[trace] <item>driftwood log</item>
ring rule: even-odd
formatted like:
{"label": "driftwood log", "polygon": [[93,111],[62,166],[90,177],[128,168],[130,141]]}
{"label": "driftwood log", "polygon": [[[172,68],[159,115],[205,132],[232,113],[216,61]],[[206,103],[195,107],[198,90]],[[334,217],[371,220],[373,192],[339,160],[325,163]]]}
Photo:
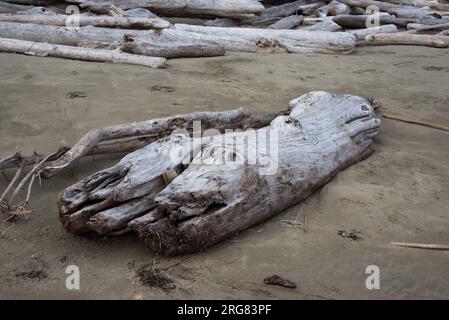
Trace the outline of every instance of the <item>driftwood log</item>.
{"label": "driftwood log", "polygon": [[230,28],[210,27],[179,24],[173,26],[175,30],[191,32],[191,33],[209,36],[217,39],[225,39],[228,41],[220,42],[226,49],[233,50],[232,47],[227,48],[227,42],[231,39],[242,41],[243,46],[240,51],[244,51],[252,48],[247,44],[259,44],[262,48],[264,43],[270,43],[271,46],[276,46],[286,51],[284,52],[299,53],[349,53],[355,48],[355,37],[350,34],[342,32],[328,32],[324,31],[318,32],[313,32],[302,30],[278,30],[254,28]]}
{"label": "driftwood log", "polygon": [[36,42],[21,40],[2,38],[0,38],[0,52],[18,53],[35,56],[46,57],[46,56],[77,60],[97,62],[107,62],[138,65],[154,68],[160,68],[165,66],[166,62],[165,58],[143,56],[125,53],[117,50],[97,49],[85,48],[61,45]]}
{"label": "driftwood log", "polygon": [[293,15],[281,19],[276,22],[268,27],[271,29],[292,29],[302,24],[304,20],[304,17],[300,15]]}
{"label": "driftwood log", "polygon": [[313,92],[292,100],[290,114],[276,117],[269,126],[254,130],[197,138],[184,134],[176,134],[157,141],[126,156],[117,165],[90,176],[63,191],[58,198],[61,222],[68,231],[85,235],[119,234],[131,230],[136,231],[150,249],[165,255],[175,255],[202,250],[258,223],[303,200],[328,181],[341,170],[367,156],[373,137],[380,129],[380,120],[375,116],[372,104],[368,99],[348,95],[338,96],[323,92]]}
{"label": "driftwood log", "polygon": [[318,0],[315,1],[311,0],[299,0],[271,7],[265,9],[262,13],[257,15],[257,16],[241,20],[242,25],[269,25],[285,17],[293,15],[298,14],[299,7],[303,5],[308,4],[320,1]]}
{"label": "driftwood log", "polygon": [[157,14],[161,14],[173,16],[189,16],[194,15],[239,18],[245,18],[253,16],[256,14],[261,13],[265,10],[264,6],[257,0],[222,0],[218,1],[202,0],[172,0],[168,1],[164,0],[66,0],[69,2],[76,3],[81,7],[97,13],[108,13],[112,5],[124,10],[139,8],[145,8],[149,9]]}
{"label": "driftwood log", "polygon": [[368,36],[364,39],[367,44],[379,46],[388,45],[410,45],[425,46],[439,48],[447,48],[449,45],[449,38],[445,36],[432,35],[418,34],[396,33],[391,33],[387,34],[376,34]]}
{"label": "driftwood log", "polygon": [[[40,15],[32,14],[33,15],[23,14],[0,14],[0,21],[23,23],[28,23],[48,25],[59,26],[75,26],[77,27],[90,26],[112,28],[135,29],[162,29],[170,27],[170,23],[165,20],[158,18],[121,17],[103,16],[86,16],[78,15],[77,17],[73,16],[59,14],[57,15],[48,15],[44,14]],[[77,25],[71,25],[75,23]]]}
{"label": "driftwood log", "polygon": [[124,52],[142,55],[170,58],[193,57],[203,57],[222,56],[225,54],[225,50],[221,45],[188,43],[184,42],[169,42],[160,44],[152,42],[147,42],[144,40],[137,40],[134,38],[129,36],[125,36],[125,43],[119,48]]}
{"label": "driftwood log", "polygon": [[131,35],[141,41],[167,46],[171,43],[175,45],[182,43],[220,46],[231,51],[257,52],[262,51],[266,52],[319,53],[344,54],[349,53],[355,48],[356,40],[354,36],[348,33],[340,32],[312,32],[301,30],[281,30],[250,28],[231,28],[211,27],[176,24],[171,28],[157,31],[149,30],[131,30],[90,27],[68,28],[53,26],[0,22],[0,37],[75,46],[80,45],[83,41],[105,43],[116,42],[120,44],[124,43],[126,35]]}

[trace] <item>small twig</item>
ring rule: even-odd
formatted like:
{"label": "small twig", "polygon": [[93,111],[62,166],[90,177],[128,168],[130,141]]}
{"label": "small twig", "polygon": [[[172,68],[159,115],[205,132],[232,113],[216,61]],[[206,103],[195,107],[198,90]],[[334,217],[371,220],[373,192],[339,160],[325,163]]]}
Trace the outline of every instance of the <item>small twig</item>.
{"label": "small twig", "polygon": [[449,245],[445,244],[430,244],[416,243],[396,242],[391,242],[393,245],[398,246],[412,248],[428,249],[437,250],[449,250]]}
{"label": "small twig", "polygon": [[395,120],[403,122],[422,126],[445,131],[449,132],[449,127],[442,125],[429,122],[405,118],[398,116],[383,114],[382,116],[387,119]]}
{"label": "small twig", "polygon": [[7,194],[12,187],[20,176],[21,172],[22,172],[23,166],[19,167],[15,174],[15,175],[0,198],[0,205],[2,205],[5,198]]}
{"label": "small twig", "polygon": [[14,191],[9,201],[10,204],[12,204],[14,199],[21,190],[29,178],[34,175],[34,173],[38,170],[40,166],[48,160],[48,158],[52,157],[55,154],[53,153],[51,154],[49,154],[46,156],[34,166],[32,170],[26,175],[18,185]]}

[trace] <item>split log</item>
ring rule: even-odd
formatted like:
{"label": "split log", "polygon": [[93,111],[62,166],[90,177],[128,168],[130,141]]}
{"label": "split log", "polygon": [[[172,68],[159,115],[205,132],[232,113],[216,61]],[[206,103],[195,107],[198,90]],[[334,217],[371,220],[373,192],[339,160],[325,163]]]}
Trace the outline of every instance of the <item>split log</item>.
{"label": "split log", "polygon": [[35,15],[13,14],[0,14],[0,21],[23,23],[28,23],[57,26],[66,26],[70,27],[72,23],[76,23],[76,27],[90,26],[112,28],[135,29],[160,29],[169,28],[171,24],[167,21],[159,18],[148,18],[100,16],[85,16],[77,15],[79,16],[57,15]]}
{"label": "split log", "polygon": [[168,1],[164,0],[66,0],[69,2],[76,3],[81,7],[99,13],[108,13],[111,5],[114,5],[119,8],[125,10],[139,8],[146,8],[158,14],[174,16],[189,16],[194,15],[239,18],[245,18],[253,16],[255,14],[262,13],[265,9],[263,5],[256,0],[222,0],[218,1],[200,0],[172,0]]}
{"label": "split log", "polygon": [[410,45],[425,46],[439,48],[447,48],[449,45],[449,39],[443,36],[429,35],[424,35],[400,33],[391,33],[389,34],[379,34],[367,36],[364,41],[368,44],[378,46],[387,45]]}
{"label": "split log", "polygon": [[209,44],[199,44],[193,43],[189,44],[185,42],[169,42],[161,44],[156,44],[153,42],[147,42],[134,39],[128,36],[125,43],[121,45],[120,49],[124,52],[141,55],[171,58],[209,57],[225,55],[225,50],[222,46]]}
{"label": "split log", "polygon": [[356,41],[354,36],[348,33],[313,32],[298,30],[280,30],[245,28],[231,28],[209,27],[177,24],[168,29],[163,29],[157,32],[153,31],[113,29],[92,27],[68,28],[41,25],[0,22],[0,37],[76,46],[82,44],[82,41],[106,43],[116,42],[120,44],[124,42],[125,36],[130,35],[140,40],[157,44],[166,44],[170,42],[193,44],[207,44],[221,46],[230,51],[259,52],[321,53],[342,54],[350,53],[355,47]]}
{"label": "split log", "polygon": [[[323,92],[313,92],[295,99],[291,102],[292,110],[289,116],[276,117],[269,127],[260,129],[256,132],[259,139],[254,143],[245,143],[245,137],[249,137],[250,133],[231,136],[219,145],[212,143],[203,147],[203,152],[196,155],[197,163],[193,162],[165,188],[157,194],[154,200],[156,208],[149,213],[131,221],[128,226],[137,232],[151,250],[166,255],[178,255],[202,250],[228,238],[235,234],[262,222],[306,198],[340,171],[367,156],[373,137],[380,129],[380,121],[374,114],[373,107],[367,99],[353,96],[338,96]],[[242,150],[242,154],[254,153],[257,161],[224,161],[239,155],[237,150]],[[277,134],[279,138],[276,142],[277,154],[266,152],[269,136]],[[262,171],[271,165],[275,166],[273,172],[266,174]]]}
{"label": "split log", "polygon": [[348,32],[356,36],[357,40],[365,40],[366,36],[375,34],[384,33],[395,33],[399,31],[395,25],[383,25],[381,26],[368,28],[355,30],[349,30]]}
{"label": "split log", "polygon": [[[368,15],[355,15],[357,16],[349,15],[340,15],[333,18],[333,21],[339,25],[344,28],[363,28],[367,27],[367,22],[371,21],[371,17]],[[404,27],[409,23],[415,22],[415,20],[411,19],[396,18],[396,17],[388,15],[378,15],[380,25],[393,24],[397,26]]]}
{"label": "split log", "polygon": [[107,62],[129,64],[145,66],[153,68],[165,67],[165,59],[163,58],[141,56],[125,53],[115,50],[93,49],[43,43],[3,38],[0,38],[0,52],[19,53],[29,55],[44,57],[48,56],[68,59],[97,62]]}
{"label": "split log", "polygon": [[271,29],[291,29],[295,28],[303,23],[304,19],[304,17],[300,15],[293,15],[281,19],[268,27]]}

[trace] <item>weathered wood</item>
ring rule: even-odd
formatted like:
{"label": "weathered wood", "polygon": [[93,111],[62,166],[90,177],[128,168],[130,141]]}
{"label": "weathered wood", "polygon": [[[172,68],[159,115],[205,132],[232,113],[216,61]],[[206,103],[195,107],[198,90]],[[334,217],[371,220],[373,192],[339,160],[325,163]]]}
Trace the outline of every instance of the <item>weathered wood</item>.
{"label": "weathered wood", "polygon": [[300,6],[311,3],[317,1],[301,0],[291,2],[276,6],[272,6],[266,9],[260,14],[254,17],[240,20],[243,25],[269,25],[274,23],[282,18],[297,14]]}
{"label": "weathered wood", "polygon": [[29,55],[44,57],[48,56],[68,59],[97,62],[107,62],[129,64],[145,66],[153,68],[157,68],[164,67],[166,64],[164,58],[141,56],[125,53],[115,50],[111,50],[84,48],[68,46],[19,40],[14,39],[0,38],[0,52],[19,53]]}
{"label": "weathered wood", "polygon": [[168,1],[164,0],[67,0],[68,2],[77,3],[80,7],[88,9],[94,12],[103,13],[107,13],[111,5],[113,5],[124,10],[139,8],[145,8],[149,9],[157,14],[188,16],[192,15],[225,17],[238,18],[244,18],[265,11],[264,6],[256,0],[222,0],[218,1],[200,0],[172,0]]}
{"label": "weathered wood", "polygon": [[85,16],[77,15],[79,16],[57,15],[43,15],[9,14],[0,14],[0,21],[23,23],[28,23],[57,26],[72,26],[72,23],[76,23],[76,27],[90,26],[112,28],[135,29],[160,29],[169,28],[171,24],[167,21],[159,18],[120,17],[104,16]]}
{"label": "weathered wood", "polygon": [[327,4],[323,1],[319,1],[319,2],[309,4],[301,5],[298,6],[297,9],[298,14],[306,15],[310,15],[315,14],[315,11],[321,7],[325,6]]}
{"label": "weathered wood", "polygon": [[392,33],[388,34],[379,34],[367,36],[365,39],[366,43],[372,45],[410,45],[425,46],[439,48],[447,48],[449,45],[449,38],[443,36],[431,35],[417,34],[395,33],[397,34]]}
{"label": "weathered wood", "polygon": [[340,2],[352,7],[358,7],[365,8],[369,6],[373,6],[377,7],[380,11],[386,12],[391,9],[394,8],[403,7],[400,5],[394,4],[383,1],[369,0],[337,0]]}
{"label": "weathered wood", "polygon": [[58,2],[62,2],[59,0],[2,0],[2,2],[4,2],[21,5],[38,6],[45,6],[53,4]]}
{"label": "weathered wood", "polygon": [[408,24],[407,27],[409,33],[426,34],[431,34],[439,32],[446,30],[449,30],[449,23],[438,24],[436,25],[431,25],[415,24],[411,23],[413,24]]}
{"label": "weathered wood", "polygon": [[65,154],[57,160],[45,167],[41,173],[44,178],[48,178],[56,174],[68,166],[76,160],[88,153],[102,141],[146,135],[152,135],[156,134],[159,138],[169,135],[174,129],[183,129],[191,131],[194,121],[200,121],[205,129],[213,127],[222,130],[229,128],[241,127],[243,120],[250,117],[250,113],[245,109],[240,109],[222,112],[196,112],[188,114],[184,114],[163,118],[112,126],[93,130],[89,132]]}
{"label": "weathered wood", "polygon": [[[221,37],[227,37],[231,39],[238,39],[254,45],[264,39],[273,40],[277,42],[277,46],[284,48],[286,52],[299,53],[349,53],[354,49],[355,43],[355,37],[347,33],[341,32],[336,33],[323,31],[319,32],[313,32],[301,30],[277,30],[254,28],[229,28],[209,27],[178,24],[174,26],[175,30],[186,31],[206,35],[217,38],[217,43]],[[232,48],[227,48],[226,41],[223,45],[226,49],[233,50]]]}
{"label": "weathered wood", "polygon": [[357,40],[363,40],[367,37],[366,36],[375,34],[384,33],[395,33],[399,31],[395,25],[383,25],[381,26],[368,28],[355,30],[349,30],[348,32],[356,36]]}
{"label": "weathered wood", "polygon": [[356,42],[355,36],[347,33],[313,32],[298,30],[281,30],[246,28],[223,28],[175,24],[173,28],[163,29],[157,32],[153,31],[113,29],[92,27],[68,28],[41,25],[0,22],[0,37],[76,46],[86,42],[108,43],[115,42],[122,44],[125,40],[125,36],[130,35],[140,40],[157,44],[166,44],[170,42],[192,44],[207,44],[221,46],[230,51],[259,52],[279,52],[304,53],[319,53],[344,54],[349,53],[354,49]]}
{"label": "weathered wood", "polygon": [[301,30],[314,31],[330,31],[332,32],[341,30],[342,28],[337,24],[330,18],[324,18],[324,20],[307,27],[301,29]]}
{"label": "weathered wood", "polygon": [[[333,17],[333,21],[339,25],[344,28],[365,28],[367,25],[367,21],[370,21],[370,16],[366,15],[341,15]],[[380,25],[393,24],[397,26],[404,27],[409,23],[415,22],[415,20],[411,19],[396,18],[396,17],[388,15],[379,15],[379,21]]]}
{"label": "weathered wood", "polygon": [[15,4],[4,2],[0,2],[0,13],[15,13],[33,8],[32,6],[28,6]]}
{"label": "weathered wood", "polygon": [[[153,135],[151,136],[139,136],[135,138],[125,139],[119,141],[100,143],[92,148],[85,156],[90,156],[120,153],[126,153],[134,151],[158,139]],[[3,170],[17,167],[33,165],[50,155],[53,155],[47,159],[48,162],[55,161],[72,148],[64,146],[59,148],[56,152],[43,154],[34,153],[33,155],[27,156],[23,156],[20,152],[0,159],[0,170]]]}
{"label": "weathered wood", "polygon": [[[292,110],[289,116],[277,117],[270,126],[257,131],[259,139],[253,144],[245,144],[245,139],[238,138],[248,137],[251,133],[236,134],[224,140],[223,144],[211,144],[203,147],[203,153],[196,155],[197,163],[193,162],[177,177],[154,198],[157,209],[131,222],[129,226],[137,232],[151,250],[166,255],[176,255],[202,250],[248,228],[260,223],[308,197],[318,188],[330,180],[335,174],[366,156],[373,139],[380,127],[380,121],[374,114],[373,107],[367,99],[351,96],[337,96],[322,92],[313,92],[291,101]],[[257,162],[243,161],[220,162],[237,151],[231,145],[245,153],[254,151]],[[266,152],[267,136],[277,131],[277,155]],[[276,167],[272,174],[264,174],[260,170],[275,163]]]}
{"label": "weathered wood", "polygon": [[395,7],[397,8],[392,8],[388,10],[388,13],[393,14],[399,18],[416,19],[423,19],[427,18],[431,16],[430,18],[439,17],[434,11],[427,7],[419,7],[421,8],[413,7]]}
{"label": "weathered wood", "polygon": [[346,4],[338,2],[339,1],[332,0],[331,2],[324,6],[323,6],[315,11],[316,16],[320,17],[333,16],[344,14],[349,14],[350,10],[348,6]]}
{"label": "weathered wood", "polygon": [[233,27],[238,26],[241,24],[239,20],[232,19],[228,18],[215,18],[217,19],[207,21],[204,25],[206,26],[225,27]]}
{"label": "weathered wood", "polygon": [[268,27],[271,29],[292,29],[302,24],[304,20],[304,17],[300,15],[293,15],[281,19]]}
{"label": "weathered wood", "polygon": [[167,58],[198,57],[205,57],[222,56],[225,54],[225,50],[222,46],[209,44],[199,44],[193,43],[189,44],[187,41],[181,42],[170,42],[159,44],[152,42],[148,42],[136,40],[126,36],[127,41],[120,47],[123,52],[131,53],[141,55],[163,57]]}
{"label": "weathered wood", "polygon": [[[229,129],[243,129],[248,127],[257,128],[268,124],[278,115],[267,115],[259,117],[250,117],[248,111],[241,109],[222,112],[207,112],[171,117],[169,127],[180,132],[154,142],[124,157],[117,165],[94,174],[66,189],[60,194],[58,202],[61,220],[68,230],[75,233],[103,235],[120,230],[126,230],[128,221],[144,214],[154,207],[153,202],[155,194],[163,189],[171,181],[167,177],[167,171],[173,179],[183,169],[201,149],[201,145],[208,142],[210,138],[203,137],[213,134],[219,134]],[[191,139],[189,133],[197,120],[202,120],[201,125]],[[77,145],[84,144],[88,140],[92,141],[92,134],[88,134]],[[167,124],[167,119],[157,119],[150,122]],[[127,125],[127,130],[135,130],[136,124]],[[167,134],[164,127],[159,131],[162,137]],[[202,140],[196,137],[199,132],[204,133]]]}

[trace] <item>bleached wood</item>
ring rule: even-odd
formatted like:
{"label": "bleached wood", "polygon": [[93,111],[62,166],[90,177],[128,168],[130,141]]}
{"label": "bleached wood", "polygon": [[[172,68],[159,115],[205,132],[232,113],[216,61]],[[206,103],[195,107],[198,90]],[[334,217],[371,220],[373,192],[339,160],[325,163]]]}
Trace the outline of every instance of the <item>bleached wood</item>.
{"label": "bleached wood", "polygon": [[268,27],[271,29],[292,29],[302,24],[304,20],[304,17],[300,15],[293,15],[281,19]]}
{"label": "bleached wood", "polygon": [[[75,46],[80,45],[83,41],[111,43],[111,42],[124,43],[126,35],[131,35],[137,39],[157,45],[167,45],[171,43],[199,44],[221,46],[230,51],[257,52],[274,52],[309,53],[319,53],[344,54],[349,53],[354,49],[356,42],[355,37],[348,33],[340,32],[336,33],[330,32],[312,32],[301,30],[278,30],[254,28],[231,28],[211,27],[176,24],[172,28],[155,31],[113,29],[93,27],[67,28],[51,26],[5,22],[0,22],[0,37],[61,44]],[[268,43],[267,49],[263,47]]]}
{"label": "bleached wood", "polygon": [[48,56],[68,59],[97,62],[105,62],[120,63],[138,65],[154,68],[159,68],[165,66],[165,59],[163,58],[142,56],[125,53],[115,50],[93,49],[68,46],[62,45],[43,43],[12,39],[0,38],[0,52],[19,53],[29,55],[44,57]]}
{"label": "bleached wood", "polygon": [[388,34],[377,34],[368,36],[364,39],[366,43],[372,45],[412,45],[433,47],[440,48],[447,48],[449,45],[449,38],[443,36],[431,35],[417,34],[395,33]]}
{"label": "bleached wood", "polygon": [[[104,27],[109,28],[138,29],[162,29],[170,27],[170,23],[168,21],[158,18],[121,17],[103,16],[86,16],[78,15],[76,19],[77,26],[81,27],[86,26]],[[61,15],[63,14],[53,15],[48,15],[44,14],[40,15],[32,14],[34,15],[22,14],[0,14],[0,21],[23,23],[28,23],[58,26],[70,26],[75,20],[73,20],[75,16]]]}
{"label": "bleached wood", "polygon": [[278,30],[255,28],[231,28],[209,27],[179,24],[174,25],[175,30],[191,32],[209,36],[213,39],[217,39],[226,49],[233,50],[239,48],[219,40],[229,38],[242,41],[241,47],[242,51],[252,49],[248,45],[255,44],[259,41],[266,39],[277,41],[279,46],[283,48],[288,52],[297,53],[308,53],[312,52],[321,53],[349,53],[354,49],[355,43],[355,36],[342,32],[329,32],[323,31],[317,32],[313,32],[302,30]]}
{"label": "bleached wood", "polygon": [[[323,92],[312,92],[291,101],[292,110],[289,116],[278,117],[271,123],[270,127],[259,129],[260,138],[278,129],[278,157],[274,160],[273,154],[267,155],[265,151],[256,151],[256,157],[261,161],[256,164],[251,162],[216,164],[217,154],[227,156],[232,145],[240,145],[242,153],[251,152],[256,146],[261,147],[266,142],[263,138],[254,145],[244,145],[244,139],[238,139],[238,134],[220,145],[212,144],[203,148],[203,153],[196,156],[202,158],[203,162],[193,163],[156,196],[155,201],[157,208],[149,214],[150,218],[141,217],[128,225],[137,232],[151,250],[167,255],[176,255],[202,250],[248,228],[264,221],[291,206],[303,200],[328,181],[341,170],[366,156],[374,136],[380,128],[380,121],[374,114],[373,107],[367,99],[353,96],[338,96]],[[271,175],[262,175],[259,170],[266,165],[267,156],[278,167]],[[243,137],[249,133],[243,133],[239,137]],[[210,149],[215,151],[209,154]]]}
{"label": "bleached wood", "polygon": [[68,2],[77,3],[80,7],[85,8],[98,13],[107,13],[111,5],[113,5],[124,10],[139,8],[146,8],[158,14],[188,16],[192,15],[226,17],[239,18],[244,18],[264,11],[264,6],[256,0],[222,0],[218,1],[202,0],[172,0],[168,1],[164,0],[67,0]]}

